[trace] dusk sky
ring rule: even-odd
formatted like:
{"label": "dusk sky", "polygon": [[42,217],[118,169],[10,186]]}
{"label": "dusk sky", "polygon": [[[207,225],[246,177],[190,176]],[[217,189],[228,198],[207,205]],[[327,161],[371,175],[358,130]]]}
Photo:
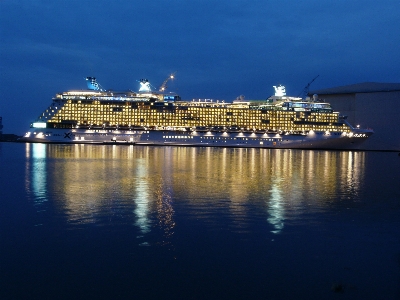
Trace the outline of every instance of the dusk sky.
{"label": "dusk sky", "polygon": [[124,1],[120,0],[110,1],[0,0],[0,114],[3,118],[3,133],[23,134],[29,126],[50,104],[54,93],[72,89],[86,89],[85,76],[95,76],[104,89],[123,90],[139,90],[138,79],[146,78],[157,88],[171,72],[176,72],[176,79],[168,85],[169,91],[179,93],[182,99],[209,98],[230,101],[243,94],[247,99],[264,99],[273,94],[273,85],[284,84],[289,95],[297,96],[315,76],[320,75],[311,85],[312,90],[365,82],[400,82],[400,0],[371,1],[344,0],[328,1],[314,0],[294,1],[218,0]]}

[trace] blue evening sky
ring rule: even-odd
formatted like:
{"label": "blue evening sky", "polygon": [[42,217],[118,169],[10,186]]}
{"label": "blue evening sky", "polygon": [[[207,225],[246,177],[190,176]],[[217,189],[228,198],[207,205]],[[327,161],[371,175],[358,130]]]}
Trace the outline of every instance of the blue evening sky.
{"label": "blue evening sky", "polygon": [[264,99],[273,94],[273,85],[284,84],[289,95],[297,96],[314,77],[320,75],[310,88],[317,89],[364,82],[400,82],[400,1],[396,0],[340,0],[332,1],[310,0],[299,1],[255,0],[193,0],[147,1],[25,0],[0,0],[0,114],[3,118],[4,133],[22,134],[50,103],[54,94],[65,90],[86,88],[84,77],[95,76],[104,88],[118,90],[139,90],[137,79],[146,78],[157,88],[169,74],[176,71],[176,79],[168,85],[170,91],[178,92],[183,99],[208,98],[230,101],[242,94],[248,99]]}

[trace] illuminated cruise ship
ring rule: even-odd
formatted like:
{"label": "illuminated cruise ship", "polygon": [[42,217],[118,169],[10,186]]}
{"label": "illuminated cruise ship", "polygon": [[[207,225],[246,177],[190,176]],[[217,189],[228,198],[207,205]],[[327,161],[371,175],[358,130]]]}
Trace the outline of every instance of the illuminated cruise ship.
{"label": "illuminated cruise ship", "polygon": [[80,143],[149,145],[206,146],[229,147],[288,148],[315,149],[359,149],[364,141],[374,132],[370,129],[360,129],[349,124],[345,116],[341,116],[339,112],[334,112],[330,105],[318,99],[317,95],[307,100],[286,96],[285,86],[274,86],[276,94],[265,100],[247,100],[242,96],[230,103],[223,101],[207,99],[197,99],[184,102],[178,95],[164,92],[167,81],[174,76],[170,75],[158,89],[154,90],[147,79],[141,79],[139,92],[119,92],[103,90],[94,77],[86,77],[88,90],[74,90],[56,94],[50,106],[31,125],[30,129],[21,140],[27,142],[54,143]]}

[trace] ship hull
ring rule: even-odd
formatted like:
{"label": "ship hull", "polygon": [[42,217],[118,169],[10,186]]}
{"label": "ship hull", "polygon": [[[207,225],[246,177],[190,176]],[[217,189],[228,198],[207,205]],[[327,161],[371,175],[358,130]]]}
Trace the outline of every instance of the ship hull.
{"label": "ship hull", "polygon": [[206,132],[171,130],[113,130],[73,129],[45,129],[31,128],[24,137],[20,139],[21,142],[44,143],[83,144],[109,144],[132,145],[185,146],[226,147],[259,148],[281,148],[304,149],[336,149],[340,150],[362,149],[362,143],[373,133],[364,131],[348,133],[332,132],[315,132],[311,131],[306,134],[294,134],[288,133],[284,134],[270,133],[247,133],[237,132],[233,133],[225,132]]}

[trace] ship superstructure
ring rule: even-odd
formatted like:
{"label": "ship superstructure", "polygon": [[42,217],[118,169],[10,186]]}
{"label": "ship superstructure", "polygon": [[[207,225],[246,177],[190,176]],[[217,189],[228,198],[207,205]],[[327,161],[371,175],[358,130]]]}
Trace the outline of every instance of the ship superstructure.
{"label": "ship superstructure", "polygon": [[137,93],[132,91],[118,92],[104,90],[93,77],[87,77],[89,90],[76,90],[56,94],[50,106],[42,113],[22,140],[30,142],[85,143],[113,143],[167,145],[246,147],[301,148],[355,149],[372,134],[372,130],[354,128],[347,121],[345,117],[334,111],[329,104],[319,100],[316,95],[311,99],[288,97],[284,86],[275,86],[275,95],[265,100],[246,100],[243,95],[229,103],[222,100],[198,99],[184,101],[175,93],[164,93],[166,80],[157,92],[152,91],[150,83],[147,79],[140,79],[140,89]]}

